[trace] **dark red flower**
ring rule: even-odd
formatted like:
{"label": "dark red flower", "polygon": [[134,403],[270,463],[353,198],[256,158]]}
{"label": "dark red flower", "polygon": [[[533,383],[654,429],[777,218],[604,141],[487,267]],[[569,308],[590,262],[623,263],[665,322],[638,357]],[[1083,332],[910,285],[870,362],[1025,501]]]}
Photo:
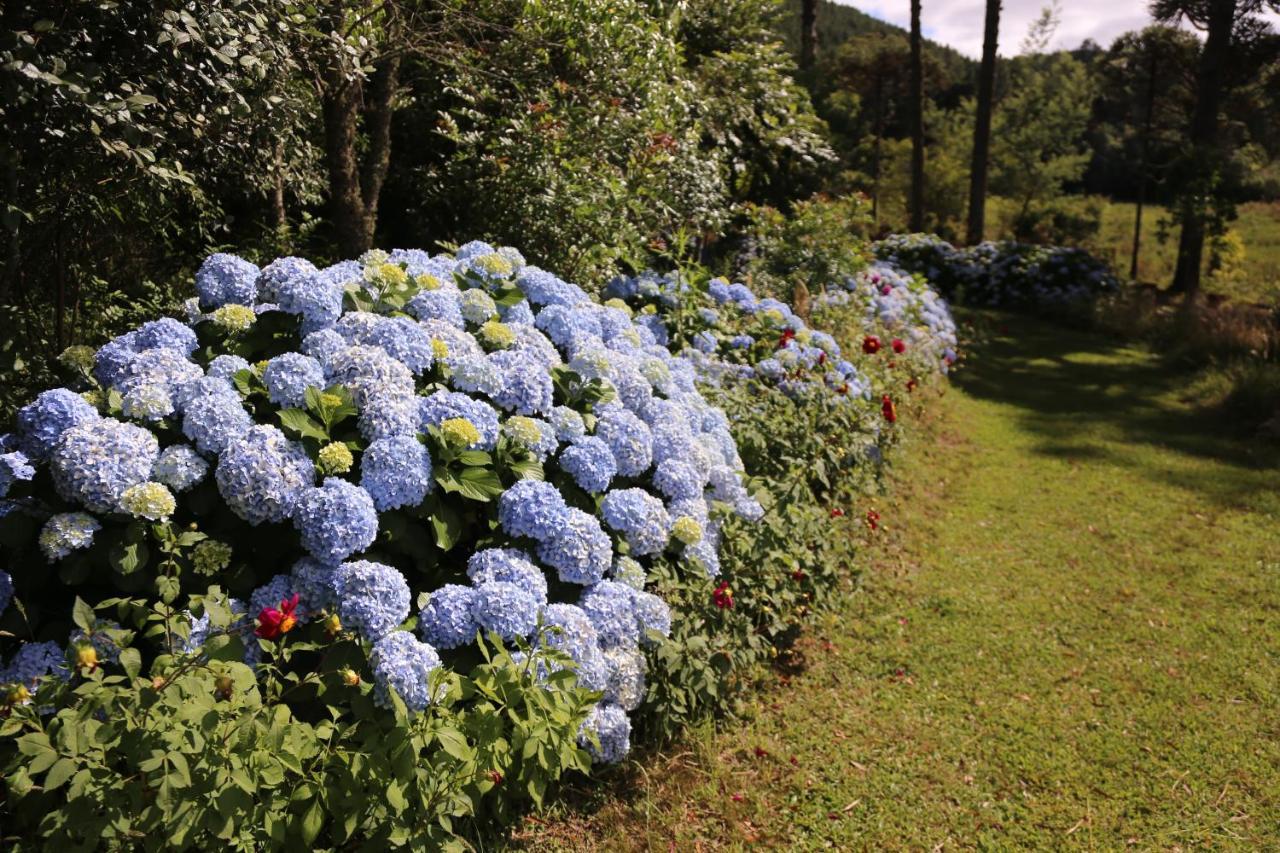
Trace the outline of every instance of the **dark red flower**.
{"label": "dark red flower", "polygon": [[892,287],[889,284],[883,285],[880,291],[882,295],[888,295],[892,291]]}
{"label": "dark red flower", "polygon": [[783,349],[789,342],[795,338],[795,331],[789,328],[784,330],[779,340],[776,349]]}
{"label": "dark red flower", "polygon": [[862,349],[865,354],[875,354],[881,349],[881,343],[878,337],[873,335],[867,335],[862,342]]}
{"label": "dark red flower", "polygon": [[740,793],[735,793],[731,795],[732,801],[737,802],[743,802],[745,799],[744,795]]}
{"label": "dark red flower", "polygon": [[755,757],[760,758],[766,757],[768,754],[766,750],[759,746],[754,747],[754,753]]}
{"label": "dark red flower", "polygon": [[916,378],[910,378],[906,384],[906,389],[909,393],[914,391],[918,384]]}
{"label": "dark red flower", "polygon": [[798,582],[803,582],[807,578],[807,574],[802,570],[798,569],[794,571],[793,570],[792,575],[793,579]]}
{"label": "dark red flower", "polygon": [[837,507],[830,510],[830,515],[832,518],[841,517],[845,516],[845,511],[841,507]]}
{"label": "dark red flower", "polygon": [[295,594],[290,598],[281,600],[279,608],[264,607],[257,617],[258,625],[254,633],[261,638],[271,640],[277,639],[294,628],[297,623],[296,609],[299,601],[299,596]]}
{"label": "dark red flower", "polygon": [[878,524],[881,517],[879,513],[873,509],[869,509],[866,514],[866,523],[870,529],[874,531],[878,529]]}
{"label": "dark red flower", "polygon": [[818,357],[817,362],[818,366],[825,364],[827,356],[825,352],[821,352]]}
{"label": "dark red flower", "polygon": [[712,598],[716,606],[720,609],[731,609],[734,605],[734,601],[732,596],[732,592],[727,581],[721,581],[713,592]]}
{"label": "dark red flower", "polygon": [[905,352],[907,348],[905,342],[900,339],[894,338],[891,343],[891,346],[894,352],[900,354]]}
{"label": "dark red flower", "polygon": [[887,394],[882,396],[882,413],[884,418],[890,423],[895,423],[897,419],[896,407],[891,397]]}
{"label": "dark red flower", "polygon": [[489,770],[488,775],[491,782],[495,785],[501,785],[504,780],[503,774],[497,770]]}

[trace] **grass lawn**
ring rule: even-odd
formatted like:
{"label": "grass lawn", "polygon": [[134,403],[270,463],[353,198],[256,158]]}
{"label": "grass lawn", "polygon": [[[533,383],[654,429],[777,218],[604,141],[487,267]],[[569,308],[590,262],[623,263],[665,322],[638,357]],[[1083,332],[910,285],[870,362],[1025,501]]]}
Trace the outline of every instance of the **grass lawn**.
{"label": "grass lawn", "polygon": [[679,747],[631,762],[607,784],[570,793],[553,812],[526,820],[513,843],[530,849],[677,850],[761,847],[872,849],[1037,848],[1274,848],[1280,835],[1280,500],[1275,457],[1236,442],[1218,421],[1183,402],[1187,382],[1143,349],[1018,318],[979,318],[989,333],[936,408],[936,420],[909,445],[890,498],[877,504],[885,525],[867,548],[865,588],[847,597],[801,641],[794,667],[776,672],[743,718],[694,733]]}
{"label": "grass lawn", "polygon": [[[1211,293],[1222,293],[1246,301],[1276,301],[1280,296],[1280,204],[1250,203],[1239,206],[1239,218],[1229,225],[1243,240],[1245,255],[1240,274],[1233,278],[1211,278],[1206,280],[1206,290]],[[1172,278],[1177,252],[1177,230],[1173,230],[1164,244],[1158,240],[1159,220],[1168,214],[1164,208],[1157,206],[1144,209],[1142,246],[1139,269],[1139,280],[1166,285]],[[1127,275],[1131,258],[1134,210],[1133,203],[1111,202],[1104,209],[1101,229],[1098,239],[1099,251],[1122,274]]]}

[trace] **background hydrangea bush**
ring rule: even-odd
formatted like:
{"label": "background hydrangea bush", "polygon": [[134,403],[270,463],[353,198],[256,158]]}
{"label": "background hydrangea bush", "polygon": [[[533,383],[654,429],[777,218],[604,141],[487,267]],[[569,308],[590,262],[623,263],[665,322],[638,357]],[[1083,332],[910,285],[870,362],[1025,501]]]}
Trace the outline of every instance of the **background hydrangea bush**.
{"label": "background hydrangea bush", "polygon": [[1107,264],[1080,248],[1031,244],[1012,241],[988,241],[961,250],[932,234],[894,234],[875,244],[873,250],[877,257],[907,272],[921,274],[948,295],[972,305],[1059,313],[1065,311],[1088,314],[1097,300],[1120,290],[1120,281]]}
{"label": "background hydrangea bush", "polygon": [[[954,329],[944,303],[918,280],[885,268],[843,276],[814,301],[813,324],[785,303],[696,270],[615,279],[599,300],[506,249],[471,242],[450,255],[378,251],[322,269],[295,257],[261,266],[220,253],[201,266],[185,321],[156,319],[94,350],[69,353],[79,379],[22,407],[0,455],[0,608],[4,763],[14,820],[71,841],[166,828],[176,838],[255,845],[239,824],[255,819],[276,842],[449,840],[462,820],[500,821],[525,798],[538,801],[561,774],[625,758],[633,738],[669,738],[694,716],[726,710],[760,663],[783,651],[808,614],[854,575],[841,567],[850,536],[832,536],[832,525],[854,523],[853,501],[874,488],[886,451],[895,444],[899,405],[954,360]],[[88,818],[62,802],[94,803]]]}

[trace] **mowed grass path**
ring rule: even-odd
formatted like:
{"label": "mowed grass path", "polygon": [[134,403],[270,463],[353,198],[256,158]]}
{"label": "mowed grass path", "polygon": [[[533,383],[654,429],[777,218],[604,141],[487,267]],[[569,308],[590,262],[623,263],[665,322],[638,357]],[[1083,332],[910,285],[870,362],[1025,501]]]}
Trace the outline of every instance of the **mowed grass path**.
{"label": "mowed grass path", "polygon": [[865,584],[800,642],[800,671],[774,674],[743,720],[695,733],[681,748],[640,758],[599,793],[594,789],[521,827],[515,842],[535,849],[674,850],[742,848],[843,849],[1280,848],[1280,478],[1272,460],[1229,437],[1229,427],[1181,399],[1185,381],[1144,350],[1017,318],[979,318],[991,331],[941,400],[935,421],[907,449],[891,498],[877,504],[885,524],[867,548]]}

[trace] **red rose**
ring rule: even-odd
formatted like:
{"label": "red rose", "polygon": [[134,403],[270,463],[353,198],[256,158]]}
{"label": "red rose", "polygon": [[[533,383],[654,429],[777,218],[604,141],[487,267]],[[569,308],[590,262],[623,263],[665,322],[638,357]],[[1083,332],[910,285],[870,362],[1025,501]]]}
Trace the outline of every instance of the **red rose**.
{"label": "red rose", "polygon": [[913,392],[918,385],[917,380],[914,378],[908,380],[906,384],[906,390],[909,392]]}
{"label": "red rose", "polygon": [[732,592],[727,581],[721,581],[714,591],[712,596],[714,604],[720,609],[731,609],[734,605],[734,601],[732,596]]}
{"label": "red rose", "polygon": [[873,335],[869,335],[864,338],[862,345],[863,352],[867,354],[875,354],[881,349],[881,343],[878,337]]}
{"label": "red rose", "polygon": [[905,342],[900,339],[895,338],[892,341],[891,345],[894,352],[900,354],[905,352],[906,348]]}
{"label": "red rose", "polygon": [[294,628],[297,623],[296,609],[299,601],[299,596],[295,593],[291,598],[281,600],[279,609],[270,607],[264,607],[258,616],[258,625],[254,633],[261,638],[271,640],[277,639]]}
{"label": "red rose", "polygon": [[782,334],[777,345],[777,349],[785,348],[788,343],[795,338],[795,331],[789,328],[787,328]]}
{"label": "red rose", "polygon": [[831,518],[842,517],[846,514],[842,508],[836,507],[838,508],[833,508],[830,513]]}
{"label": "red rose", "polygon": [[878,529],[878,523],[880,519],[880,514],[872,509],[867,511],[866,516],[866,522],[869,528],[874,531]]}
{"label": "red rose", "polygon": [[890,423],[895,423],[897,418],[896,408],[890,396],[886,394],[882,398],[882,413],[884,418]]}

